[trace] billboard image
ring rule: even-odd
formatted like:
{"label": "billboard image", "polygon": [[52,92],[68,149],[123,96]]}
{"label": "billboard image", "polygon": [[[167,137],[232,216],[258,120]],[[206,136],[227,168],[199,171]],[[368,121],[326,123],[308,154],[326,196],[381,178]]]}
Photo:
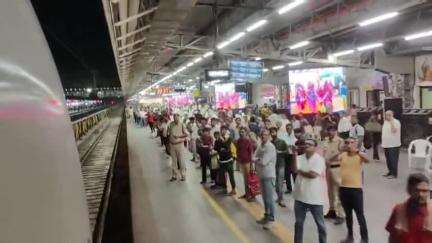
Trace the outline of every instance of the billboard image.
{"label": "billboard image", "polygon": [[223,84],[215,85],[215,94],[216,108],[219,109],[240,109],[245,108],[245,107],[247,103],[247,94],[243,92],[235,92],[235,84],[233,83],[226,83],[228,84]]}
{"label": "billboard image", "polygon": [[290,94],[290,106],[292,115],[302,113],[302,114],[334,112],[345,110],[347,106],[348,88],[345,82],[345,77],[343,72],[343,68],[316,68],[318,69],[294,70],[289,72]]}
{"label": "billboard image", "polygon": [[193,104],[194,101],[191,95],[183,94],[181,95],[175,95],[171,97],[166,97],[165,100],[169,107],[181,107]]}

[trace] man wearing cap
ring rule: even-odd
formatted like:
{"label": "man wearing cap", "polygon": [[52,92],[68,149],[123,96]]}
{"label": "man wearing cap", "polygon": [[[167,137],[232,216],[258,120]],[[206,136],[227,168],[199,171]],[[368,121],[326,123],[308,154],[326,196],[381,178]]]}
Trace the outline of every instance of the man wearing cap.
{"label": "man wearing cap", "polygon": [[175,181],[177,178],[177,169],[180,173],[181,177],[181,181],[185,181],[185,173],[184,148],[184,142],[188,135],[186,129],[184,125],[180,120],[179,114],[174,114],[174,121],[170,123],[168,130],[170,146],[170,154],[172,158],[173,165],[172,172],[172,177],[170,181]]}
{"label": "man wearing cap", "polygon": [[316,152],[317,142],[312,139],[305,139],[305,150],[303,155],[297,156],[297,160],[294,164],[294,170],[297,174],[295,185],[294,194],[295,202],[294,206],[295,218],[295,228],[294,243],[303,243],[303,227],[307,212],[310,211],[318,228],[319,243],[326,243],[327,235],[323,211],[324,200],[323,193],[323,186],[324,186],[320,177],[325,171],[325,160]]}
{"label": "man wearing cap", "polygon": [[343,211],[338,194],[339,194],[339,187],[341,182],[340,171],[340,162],[334,158],[343,151],[344,141],[337,134],[337,130],[335,126],[329,126],[327,129],[328,136],[325,140],[323,144],[323,153],[326,163],[326,171],[327,187],[329,202],[329,212],[323,217],[329,219],[335,219],[335,224],[339,224],[343,223],[344,212]]}

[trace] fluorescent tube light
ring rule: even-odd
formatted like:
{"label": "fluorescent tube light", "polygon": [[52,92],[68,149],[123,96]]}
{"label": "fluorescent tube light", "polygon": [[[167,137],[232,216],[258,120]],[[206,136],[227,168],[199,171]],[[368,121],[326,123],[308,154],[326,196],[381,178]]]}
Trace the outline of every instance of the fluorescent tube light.
{"label": "fluorescent tube light", "polygon": [[228,41],[223,41],[225,42],[221,42],[221,43],[217,45],[217,49],[221,49],[227,46],[232,42]]}
{"label": "fluorescent tube light", "polygon": [[284,68],[286,66],[282,65],[276,65],[278,66],[274,66],[273,65],[272,70],[279,70]]}
{"label": "fluorescent tube light", "polygon": [[296,61],[298,62],[294,62],[287,64],[290,66],[297,66],[303,64],[303,62],[301,61]]}
{"label": "fluorescent tube light", "polygon": [[268,21],[265,19],[261,20],[260,20],[256,22],[248,27],[247,27],[246,31],[249,32],[251,32],[266,24],[267,24]]}
{"label": "fluorescent tube light", "polygon": [[354,50],[350,49],[352,50],[347,50],[338,52],[331,54],[331,56],[336,57],[338,57],[352,54],[356,51]]}
{"label": "fluorescent tube light", "polygon": [[399,13],[397,12],[393,12],[385,14],[367,20],[363,21],[358,24],[363,27],[366,26],[380,22],[386,20],[393,18],[399,15]]}
{"label": "fluorescent tube light", "polygon": [[244,36],[245,36],[246,33],[245,32],[241,32],[235,35],[229,39],[229,42],[233,42],[238,40]]}
{"label": "fluorescent tube light", "polygon": [[265,68],[263,70],[264,73],[269,71],[269,69]]}
{"label": "fluorescent tube light", "polygon": [[195,63],[195,64],[203,60],[203,58],[201,57],[196,58],[193,62]]}
{"label": "fluorescent tube light", "polygon": [[357,48],[358,51],[363,51],[372,49],[383,46],[383,43],[371,43],[373,44],[368,44]]}
{"label": "fluorescent tube light", "polygon": [[294,50],[292,49],[297,49],[303,47],[304,47],[310,44],[310,42],[308,41],[304,41],[300,42],[289,47],[289,49]]}
{"label": "fluorescent tube light", "polygon": [[194,64],[195,63],[191,62],[187,64],[187,67],[190,67],[194,65]]}
{"label": "fluorescent tube light", "polygon": [[432,29],[431,31],[423,32],[409,35],[404,37],[405,40],[408,41],[417,39],[427,37],[432,36]]}
{"label": "fluorescent tube light", "polygon": [[255,59],[254,57],[255,61],[259,61],[263,59],[260,57],[255,57]]}
{"label": "fluorescent tube light", "polygon": [[203,55],[203,58],[206,58],[211,56],[215,54],[214,53],[213,51],[210,51],[206,53]]}
{"label": "fluorescent tube light", "polygon": [[306,1],[304,0],[296,0],[282,7],[278,10],[279,15],[280,15],[284,14],[300,5],[304,3]]}

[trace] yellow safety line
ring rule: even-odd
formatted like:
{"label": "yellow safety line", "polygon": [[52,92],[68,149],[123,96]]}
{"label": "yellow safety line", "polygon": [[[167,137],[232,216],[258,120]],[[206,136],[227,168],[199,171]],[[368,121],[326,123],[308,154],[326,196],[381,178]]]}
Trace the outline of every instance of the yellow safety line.
{"label": "yellow safety line", "polygon": [[229,217],[227,212],[220,206],[218,204],[213,198],[206,190],[202,188],[202,192],[208,201],[211,206],[219,216],[220,216],[223,221],[239,240],[243,243],[251,243],[251,242],[246,236],[239,228],[233,220]]}
{"label": "yellow safety line", "polygon": [[[294,241],[294,237],[292,231],[290,230],[281,223],[277,221],[276,220],[270,230],[273,234],[275,236],[282,242],[285,243],[293,243]],[[237,202],[245,209],[257,220],[261,219],[262,218],[264,214],[264,210],[261,204],[257,202],[247,202],[246,200],[237,198],[238,197],[234,196],[233,199]],[[230,185],[228,184],[226,189],[230,189]]]}
{"label": "yellow safety line", "polygon": [[[292,232],[286,227],[281,223],[277,221],[275,221],[271,229],[270,230],[281,242],[286,243],[292,243],[294,242],[294,238]],[[257,220],[261,219],[264,215],[264,211],[261,205],[257,202],[248,202],[245,200],[239,199],[236,197],[232,197]]]}

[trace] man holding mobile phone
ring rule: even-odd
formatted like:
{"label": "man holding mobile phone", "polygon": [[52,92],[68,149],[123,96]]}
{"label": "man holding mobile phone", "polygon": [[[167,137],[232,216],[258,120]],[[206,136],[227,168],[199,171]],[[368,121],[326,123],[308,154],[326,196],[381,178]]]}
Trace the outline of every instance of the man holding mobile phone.
{"label": "man holding mobile phone", "polygon": [[364,214],[363,184],[363,163],[368,163],[369,161],[365,154],[359,151],[358,146],[358,141],[356,137],[351,137],[345,140],[344,152],[336,156],[340,164],[341,184],[339,190],[339,196],[346,215],[346,224],[348,231],[347,238],[341,241],[341,243],[350,243],[354,242],[353,231],[353,211],[355,212],[360,227],[361,243],[368,243],[368,231],[366,221]]}

